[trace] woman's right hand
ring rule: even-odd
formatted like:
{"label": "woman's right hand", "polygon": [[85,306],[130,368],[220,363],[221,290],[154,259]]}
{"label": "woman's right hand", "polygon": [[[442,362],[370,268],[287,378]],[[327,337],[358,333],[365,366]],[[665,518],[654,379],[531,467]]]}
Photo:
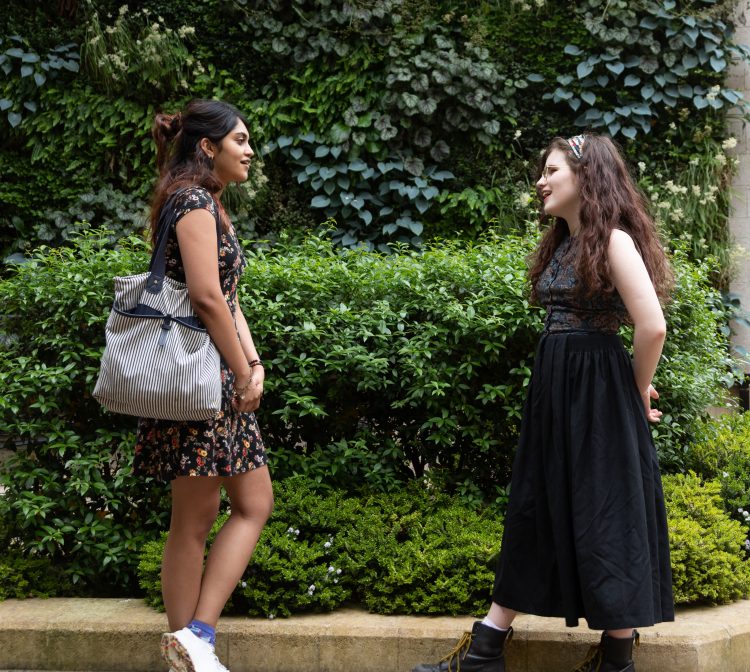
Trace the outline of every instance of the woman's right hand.
{"label": "woman's right hand", "polygon": [[651,408],[651,399],[658,400],[659,395],[653,385],[649,385],[648,389],[644,392],[641,393],[641,398],[644,405],[645,414],[648,421],[654,423],[659,422],[663,414],[659,409]]}
{"label": "woman's right hand", "polygon": [[259,407],[263,393],[263,380],[262,376],[255,375],[251,375],[243,380],[235,379],[235,391],[232,400],[233,407],[238,411],[244,413],[248,413],[256,411]]}

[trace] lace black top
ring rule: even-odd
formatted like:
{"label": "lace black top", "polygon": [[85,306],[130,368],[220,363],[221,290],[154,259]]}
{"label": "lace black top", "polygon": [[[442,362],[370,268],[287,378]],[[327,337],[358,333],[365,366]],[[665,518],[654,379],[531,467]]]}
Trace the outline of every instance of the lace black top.
{"label": "lace black top", "polygon": [[567,236],[560,244],[538,280],[536,288],[540,302],[547,310],[545,325],[545,332],[584,331],[615,333],[629,319],[627,311],[616,289],[612,294],[600,294],[585,298],[580,290],[573,266],[576,248],[576,237]]}

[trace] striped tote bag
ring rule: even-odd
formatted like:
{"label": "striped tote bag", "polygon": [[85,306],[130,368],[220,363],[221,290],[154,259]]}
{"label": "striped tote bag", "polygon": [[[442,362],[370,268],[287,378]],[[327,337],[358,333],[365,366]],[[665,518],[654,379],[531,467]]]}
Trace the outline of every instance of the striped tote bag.
{"label": "striped tote bag", "polygon": [[[178,421],[210,419],[220,410],[221,402],[220,356],[208,333],[192,309],[186,285],[165,276],[167,235],[176,214],[168,201],[163,209],[159,229],[160,235],[153,253],[149,272],[138,275],[114,278],[115,299],[105,329],[106,343],[93,396],[105,407],[113,412],[141,417]],[[217,218],[217,237],[221,233]]]}

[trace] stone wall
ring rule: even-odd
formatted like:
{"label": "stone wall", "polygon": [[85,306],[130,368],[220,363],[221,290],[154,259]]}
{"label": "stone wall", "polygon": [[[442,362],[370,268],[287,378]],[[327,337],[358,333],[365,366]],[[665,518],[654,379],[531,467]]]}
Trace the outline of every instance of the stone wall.
{"label": "stone wall", "polygon": [[[739,141],[733,153],[739,160],[739,167],[733,183],[733,211],[730,223],[730,229],[734,240],[741,248],[737,262],[736,273],[731,285],[731,290],[740,296],[745,311],[750,311],[750,124],[739,119],[733,118],[729,122],[729,133]],[[728,78],[727,85],[744,93],[745,100],[750,100],[750,64],[743,61],[733,65]],[[742,0],[738,3],[735,42],[750,46],[750,0]],[[750,328],[737,324],[735,328],[734,342],[750,351]],[[750,364],[747,369],[750,373]]]}

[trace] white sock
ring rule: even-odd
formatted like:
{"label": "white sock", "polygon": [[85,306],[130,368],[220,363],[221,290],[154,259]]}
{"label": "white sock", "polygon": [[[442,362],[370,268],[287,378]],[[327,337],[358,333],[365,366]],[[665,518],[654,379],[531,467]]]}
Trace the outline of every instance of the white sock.
{"label": "white sock", "polygon": [[495,624],[492,620],[489,619],[489,617],[485,617],[482,622],[482,624],[492,628],[503,632],[507,632],[508,628],[501,628]]}

